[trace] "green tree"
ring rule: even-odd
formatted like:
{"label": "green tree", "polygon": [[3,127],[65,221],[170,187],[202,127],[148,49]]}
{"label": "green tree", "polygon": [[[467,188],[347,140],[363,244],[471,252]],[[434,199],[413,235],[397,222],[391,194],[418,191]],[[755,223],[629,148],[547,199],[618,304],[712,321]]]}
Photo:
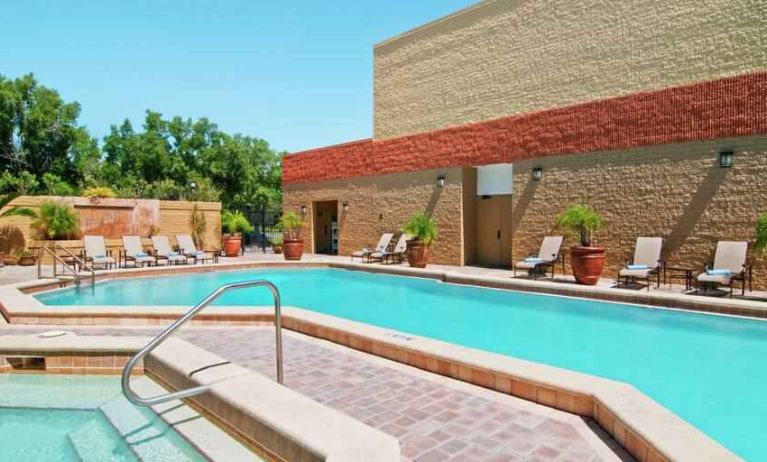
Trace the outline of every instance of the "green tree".
{"label": "green tree", "polygon": [[46,172],[55,174],[69,181],[77,181],[78,174],[72,161],[73,146],[77,137],[77,119],[81,110],[77,102],[66,103],[56,91],[40,85],[32,74],[29,74],[11,81],[0,75],[0,169],[16,174],[27,171],[39,178]]}
{"label": "green tree", "polygon": [[249,206],[277,207],[281,200],[280,154],[271,149],[265,140],[247,136],[226,134],[206,118],[194,120],[177,116],[166,120],[159,112],[148,110],[139,130],[127,119],[118,125],[112,125],[101,146],[77,121],[81,106],[75,102],[65,102],[57,92],[43,86],[30,74],[14,80],[0,77],[0,192],[38,193],[56,195],[76,194],[80,190],[96,187],[110,187],[123,197],[222,201],[228,208],[239,209]]}

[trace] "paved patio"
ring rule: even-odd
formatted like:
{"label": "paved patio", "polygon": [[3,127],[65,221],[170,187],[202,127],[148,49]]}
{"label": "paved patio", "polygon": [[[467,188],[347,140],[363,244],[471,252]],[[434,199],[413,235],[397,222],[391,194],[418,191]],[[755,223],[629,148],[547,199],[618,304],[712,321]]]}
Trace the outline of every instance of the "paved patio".
{"label": "paved patio", "polygon": [[[446,378],[286,330],[284,342],[285,383],[288,387],[396,437],[401,441],[403,460],[428,461],[511,461],[515,460],[564,461],[633,460],[593,422],[510,396]],[[187,327],[178,332],[179,336],[228,360],[271,378],[275,374],[274,329],[266,327]],[[152,335],[157,329],[135,328],[76,327],[67,329],[82,335]],[[60,327],[28,327],[0,326],[0,335],[39,332]]]}

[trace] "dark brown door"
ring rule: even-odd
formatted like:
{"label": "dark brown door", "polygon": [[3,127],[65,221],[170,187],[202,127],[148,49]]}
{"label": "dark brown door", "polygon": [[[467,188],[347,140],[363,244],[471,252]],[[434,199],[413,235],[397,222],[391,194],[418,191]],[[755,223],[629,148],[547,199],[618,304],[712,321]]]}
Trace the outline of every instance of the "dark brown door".
{"label": "dark brown door", "polygon": [[500,267],[510,267],[511,253],[511,211],[512,203],[510,194],[500,196],[485,196],[477,198],[476,219],[476,263],[483,266]]}
{"label": "dark brown door", "polygon": [[313,232],[314,238],[314,253],[321,254],[333,254],[333,248],[332,224],[336,220],[338,204],[338,201],[322,201],[313,203],[314,216],[313,219],[314,228]]}

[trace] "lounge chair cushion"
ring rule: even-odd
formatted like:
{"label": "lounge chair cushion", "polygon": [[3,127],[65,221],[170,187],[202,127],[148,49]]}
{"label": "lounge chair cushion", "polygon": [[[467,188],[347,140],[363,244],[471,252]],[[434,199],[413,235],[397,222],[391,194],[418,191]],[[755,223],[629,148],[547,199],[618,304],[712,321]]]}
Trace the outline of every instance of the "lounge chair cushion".
{"label": "lounge chair cushion", "polygon": [[541,259],[542,260],[532,261],[528,261],[524,260],[516,263],[515,265],[517,268],[524,269],[533,269],[541,265],[551,263],[551,259],[550,261],[546,261]]}
{"label": "lounge chair cushion", "polygon": [[620,271],[619,274],[622,277],[632,277],[639,278],[643,279],[648,277],[652,269],[646,267],[643,269],[635,269],[625,268]]}
{"label": "lounge chair cushion", "polygon": [[114,263],[115,259],[111,257],[105,256],[100,256],[96,257],[93,257],[93,263],[97,264]]}
{"label": "lounge chair cushion", "polygon": [[732,272],[728,269],[709,269],[705,271],[707,275],[716,276],[730,276]]}
{"label": "lounge chair cushion", "polygon": [[649,269],[648,265],[644,264],[629,264],[626,269],[631,270],[644,270]]}
{"label": "lounge chair cushion", "polygon": [[717,283],[717,284],[728,285],[731,280],[731,274],[726,275],[720,274],[711,275],[704,272],[697,276],[697,280],[700,282]]}
{"label": "lounge chair cushion", "polygon": [[531,263],[541,263],[545,261],[541,258],[535,257],[529,257],[524,259],[524,262]]}
{"label": "lounge chair cushion", "polygon": [[359,250],[352,253],[352,256],[357,257],[363,257],[369,253],[370,253],[370,250],[366,248]]}

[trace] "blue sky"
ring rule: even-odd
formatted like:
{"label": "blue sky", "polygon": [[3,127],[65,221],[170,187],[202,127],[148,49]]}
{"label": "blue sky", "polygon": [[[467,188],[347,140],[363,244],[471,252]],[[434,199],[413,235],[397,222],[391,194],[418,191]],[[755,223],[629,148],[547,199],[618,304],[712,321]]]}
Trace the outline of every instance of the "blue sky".
{"label": "blue sky", "polygon": [[167,116],[208,117],[222,129],[266,138],[277,149],[293,151],[368,137],[372,134],[372,44],[474,3],[474,0],[348,0],[242,1],[158,0],[124,1],[25,0],[4,3],[0,13],[0,74],[13,78],[32,71],[44,85],[57,89],[67,101],[76,100],[82,104],[81,122],[99,139],[126,117],[138,125],[146,109],[158,110]]}

